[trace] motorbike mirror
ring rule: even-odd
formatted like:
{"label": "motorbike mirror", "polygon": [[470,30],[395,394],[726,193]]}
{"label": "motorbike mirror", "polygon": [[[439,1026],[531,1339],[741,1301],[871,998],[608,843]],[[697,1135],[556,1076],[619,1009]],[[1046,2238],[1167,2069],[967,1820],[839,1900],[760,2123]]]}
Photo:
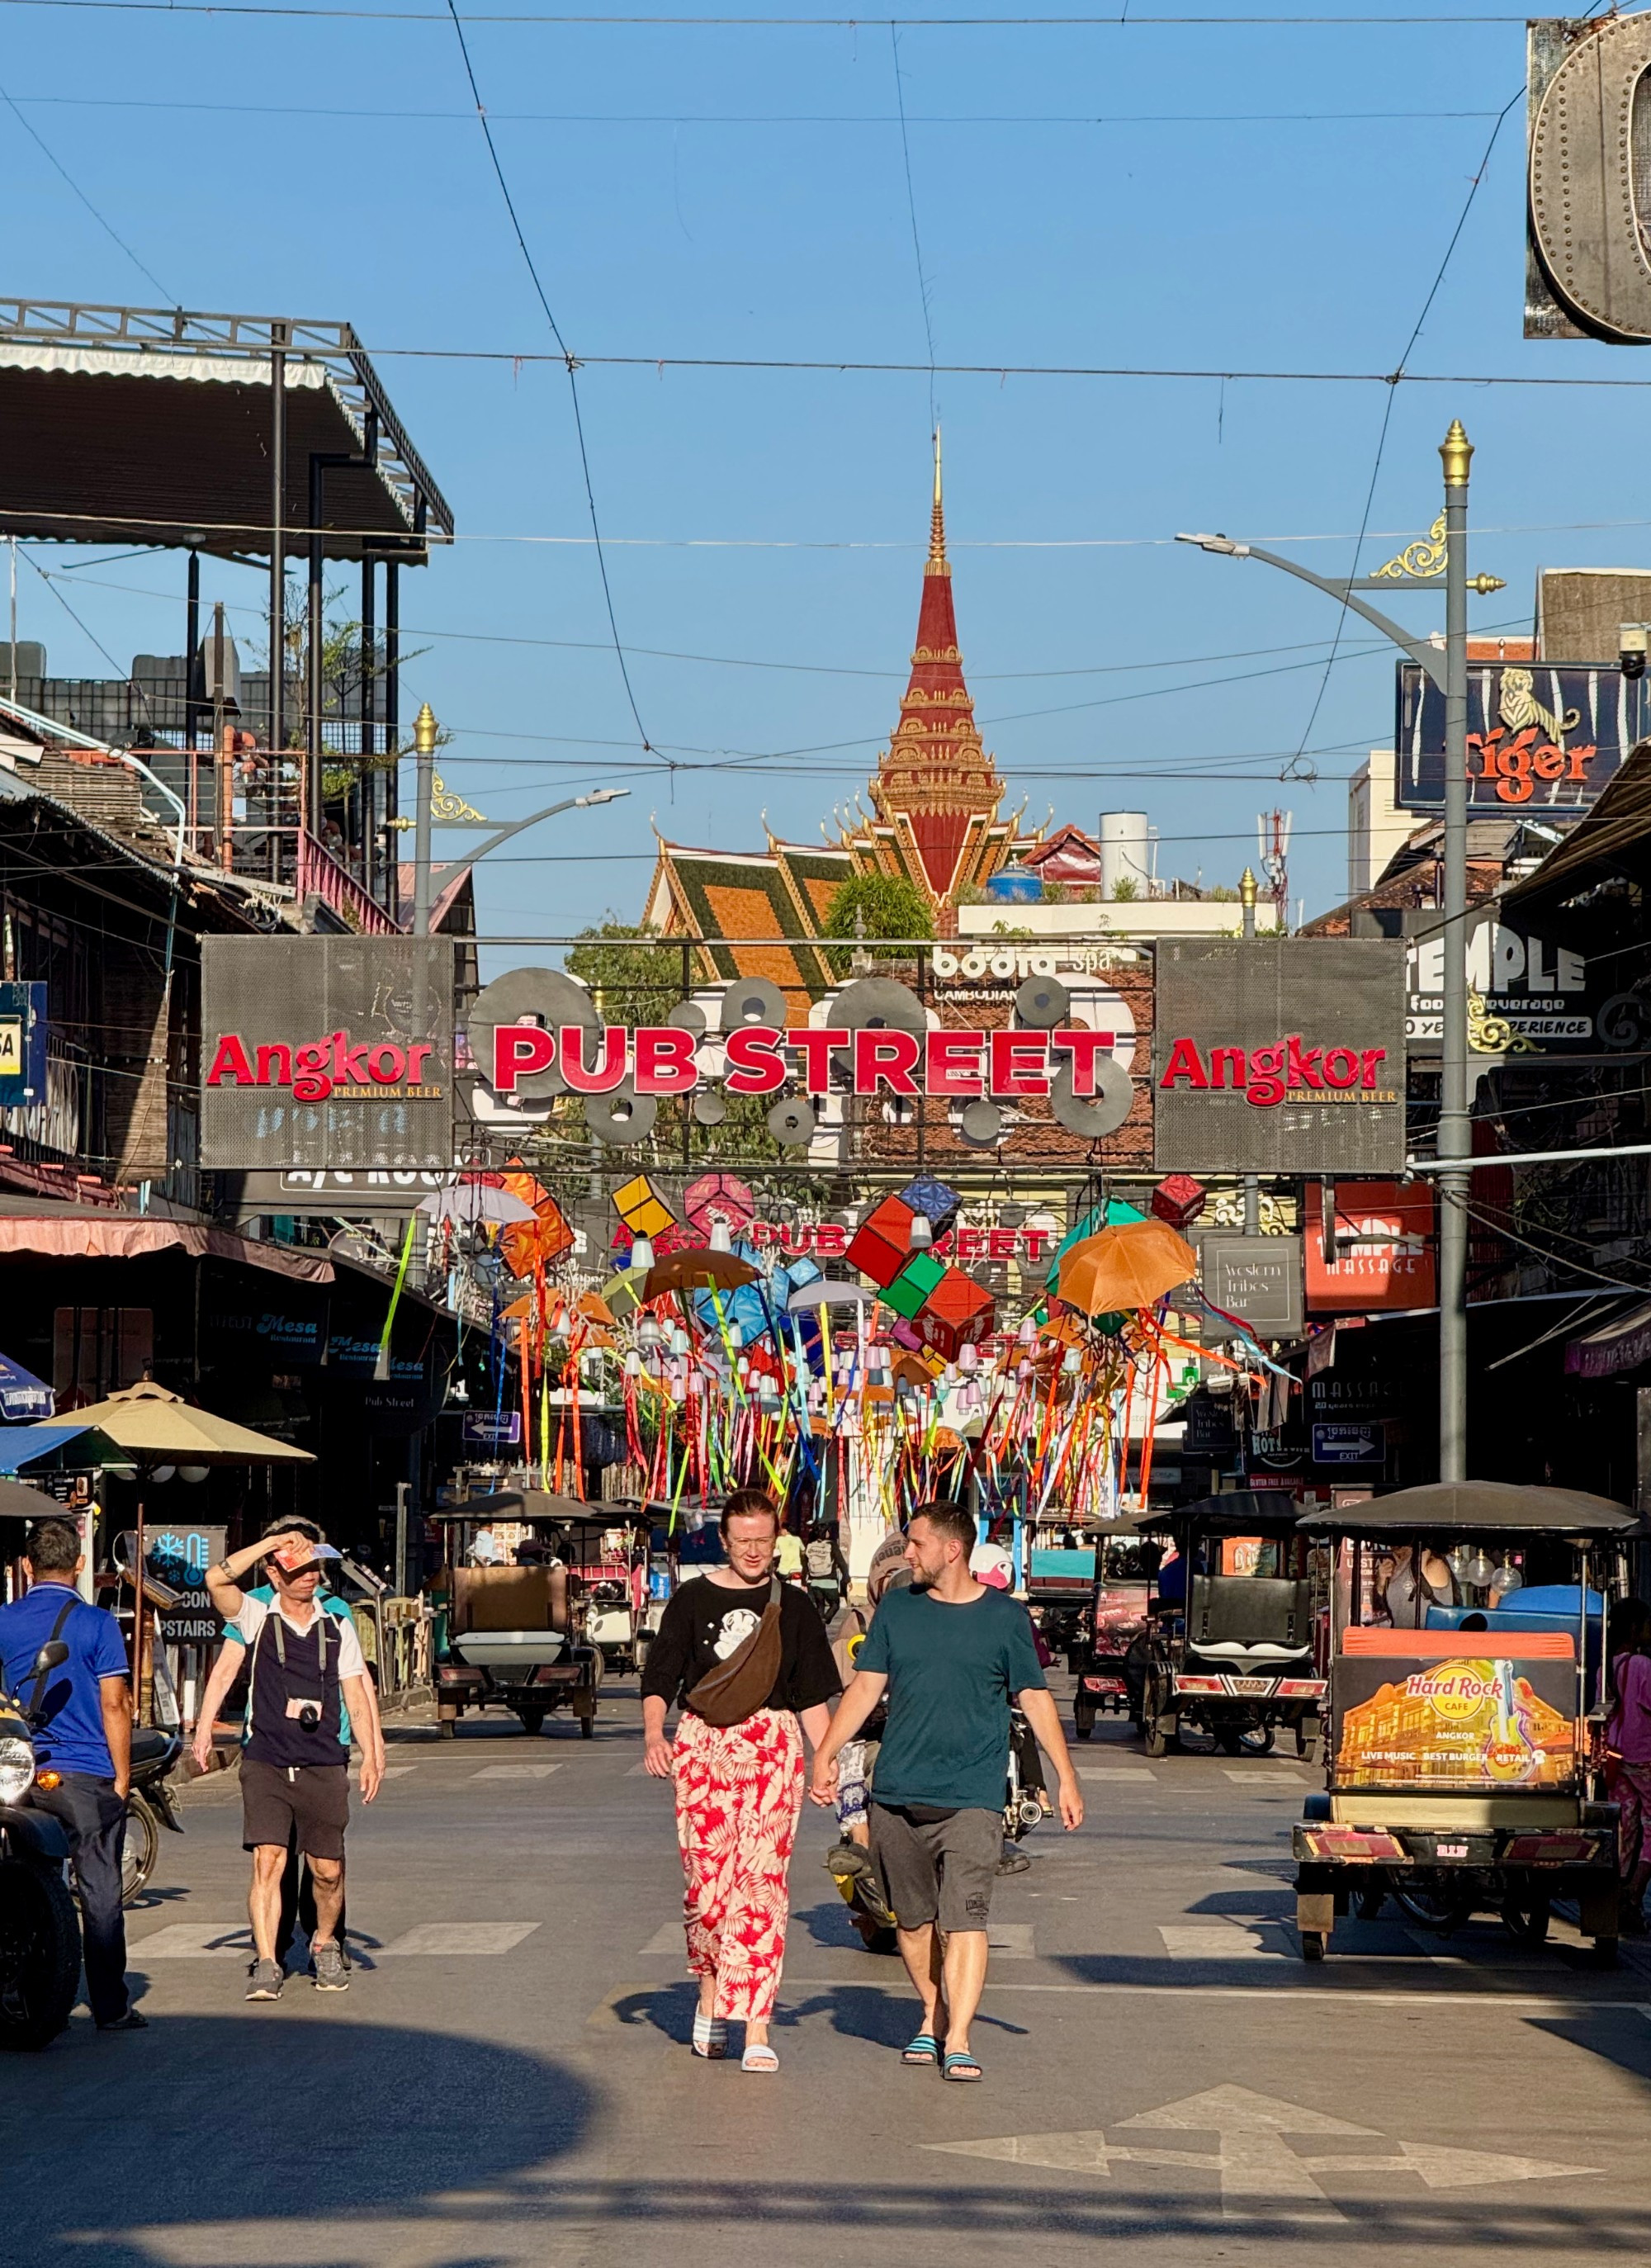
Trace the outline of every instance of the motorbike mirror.
{"label": "motorbike mirror", "polygon": [[33,1667],[33,1674],[37,1676],[46,1675],[68,1660],[70,1657],[70,1648],[62,1640],[54,1640],[43,1646],[35,1658]]}

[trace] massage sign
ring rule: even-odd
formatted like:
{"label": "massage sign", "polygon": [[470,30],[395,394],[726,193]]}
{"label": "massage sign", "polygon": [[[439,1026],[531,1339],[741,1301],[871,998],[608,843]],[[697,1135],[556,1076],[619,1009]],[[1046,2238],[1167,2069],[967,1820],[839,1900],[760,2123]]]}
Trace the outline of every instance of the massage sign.
{"label": "massage sign", "polygon": [[1164,943],[1158,949],[1154,1069],[1155,1162],[1162,1171],[1334,1174],[1391,1173],[1402,1167],[1405,1153],[1405,954],[1398,940],[1266,939]]}

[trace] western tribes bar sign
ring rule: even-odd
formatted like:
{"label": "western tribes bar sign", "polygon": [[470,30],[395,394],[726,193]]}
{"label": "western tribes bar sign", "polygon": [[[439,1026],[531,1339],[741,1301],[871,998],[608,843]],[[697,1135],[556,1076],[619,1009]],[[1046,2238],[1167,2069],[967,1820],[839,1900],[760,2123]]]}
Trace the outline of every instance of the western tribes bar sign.
{"label": "western tribes bar sign", "polygon": [[1159,946],[1155,1044],[1155,1162],[1159,1170],[1387,1174],[1402,1167],[1405,1152],[1405,954],[1398,940],[1266,939],[1166,942]]}

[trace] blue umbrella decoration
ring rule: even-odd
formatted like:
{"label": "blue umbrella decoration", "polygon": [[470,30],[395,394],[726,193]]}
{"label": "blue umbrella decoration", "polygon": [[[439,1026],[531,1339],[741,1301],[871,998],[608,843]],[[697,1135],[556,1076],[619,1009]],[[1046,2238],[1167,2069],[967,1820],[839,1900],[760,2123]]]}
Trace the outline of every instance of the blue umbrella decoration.
{"label": "blue umbrella decoration", "polygon": [[36,1421],[54,1417],[55,1408],[55,1390],[14,1361],[0,1354],[0,1420],[9,1423]]}

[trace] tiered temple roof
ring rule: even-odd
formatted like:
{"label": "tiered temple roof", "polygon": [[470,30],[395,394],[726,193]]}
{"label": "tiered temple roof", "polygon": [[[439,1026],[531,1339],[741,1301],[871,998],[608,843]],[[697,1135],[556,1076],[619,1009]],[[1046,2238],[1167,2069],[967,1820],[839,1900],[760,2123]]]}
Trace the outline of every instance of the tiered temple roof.
{"label": "tiered temple roof", "polygon": [[[832,981],[823,956],[807,946],[821,935],[831,899],[842,882],[861,873],[907,879],[929,902],[940,933],[954,932],[959,893],[984,884],[1003,864],[1034,847],[1018,837],[1018,817],[1000,817],[1005,791],[992,756],[984,748],[962,667],[945,536],[939,441],[936,436],[930,546],[924,575],[916,644],[898,725],[869,787],[870,813],[858,806],[836,844],[818,848],[785,843],[769,834],[766,852],[752,854],[691,850],[662,840],[644,919],[664,935],[696,934],[711,941],[701,957],[705,978],[760,976],[817,998]],[[796,945],[741,947],[740,938],[796,939]]]}

